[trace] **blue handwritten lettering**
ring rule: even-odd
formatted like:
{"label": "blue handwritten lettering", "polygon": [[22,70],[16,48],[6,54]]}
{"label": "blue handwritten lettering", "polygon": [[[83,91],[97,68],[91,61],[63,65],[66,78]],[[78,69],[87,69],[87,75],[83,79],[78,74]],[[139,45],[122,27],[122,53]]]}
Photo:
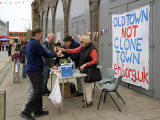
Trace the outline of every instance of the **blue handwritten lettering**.
{"label": "blue handwritten lettering", "polygon": [[116,48],[117,50],[118,46],[119,45],[115,45],[117,40],[118,40],[118,37],[116,37],[114,41],[114,48]]}
{"label": "blue handwritten lettering", "polygon": [[127,56],[127,51],[126,53],[126,61],[127,63],[131,63],[132,57],[132,53],[129,55],[131,56]]}
{"label": "blue handwritten lettering", "polygon": [[124,63],[125,61],[125,56],[126,58],[125,53],[123,50],[120,55],[121,62]]}
{"label": "blue handwritten lettering", "polygon": [[136,39],[134,39],[134,43],[133,44],[133,39],[131,37],[131,39],[130,42],[131,40],[130,46],[130,50],[132,50],[132,46],[135,51],[136,46]]}
{"label": "blue handwritten lettering", "polygon": [[137,54],[133,52],[129,53],[124,51],[120,51],[116,50],[115,52],[117,57],[117,61],[118,63],[120,59],[120,62],[125,63],[125,62],[128,63],[136,64],[140,64],[140,53],[137,53]]}
{"label": "blue handwritten lettering", "polygon": [[125,16],[120,16],[122,17],[114,17],[113,19],[113,23],[114,27],[123,27],[125,24]]}
{"label": "blue handwritten lettering", "polygon": [[117,53],[117,62],[119,62],[119,55],[120,51],[116,50],[118,51],[114,51]]}
{"label": "blue handwritten lettering", "polygon": [[134,65],[136,60],[137,64],[140,64],[140,53],[138,53],[138,59],[134,53],[133,56],[133,63]]}
{"label": "blue handwritten lettering", "polygon": [[140,40],[141,42],[142,38],[137,38],[137,40],[136,51],[140,51],[138,52],[142,51],[142,49],[138,47],[142,46],[141,45]]}
{"label": "blue handwritten lettering", "polygon": [[121,42],[122,44],[121,39],[120,37],[120,39],[120,50],[123,50],[122,46]]}
{"label": "blue handwritten lettering", "polygon": [[124,46],[125,50],[128,50],[130,45],[129,46],[130,43],[128,38],[127,37],[124,43]]}
{"label": "blue handwritten lettering", "polygon": [[149,11],[147,7],[145,10],[141,10],[139,16],[138,14],[138,17],[136,13],[130,13],[126,14],[127,22],[128,27],[129,25],[138,24],[141,22],[142,24],[144,21],[148,21],[149,19],[149,14],[148,13]]}

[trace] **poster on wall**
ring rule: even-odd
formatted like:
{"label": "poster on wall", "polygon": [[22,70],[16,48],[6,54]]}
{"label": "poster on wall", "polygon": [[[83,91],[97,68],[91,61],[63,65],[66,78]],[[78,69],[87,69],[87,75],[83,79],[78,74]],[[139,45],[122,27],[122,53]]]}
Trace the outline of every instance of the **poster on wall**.
{"label": "poster on wall", "polygon": [[112,17],[112,35],[113,49],[112,67],[114,68],[115,72],[115,77],[120,76],[118,75],[123,75],[123,79],[122,80],[127,83],[133,84],[137,86],[139,86],[148,90],[149,88],[149,17],[150,7],[151,6],[147,5],[132,11],[121,14],[113,14]]}
{"label": "poster on wall", "polygon": [[62,40],[61,36],[61,32],[57,32],[56,35],[56,42],[58,42],[62,43],[61,38]]}
{"label": "poster on wall", "polygon": [[61,40],[61,32],[57,32],[56,35],[56,39]]}

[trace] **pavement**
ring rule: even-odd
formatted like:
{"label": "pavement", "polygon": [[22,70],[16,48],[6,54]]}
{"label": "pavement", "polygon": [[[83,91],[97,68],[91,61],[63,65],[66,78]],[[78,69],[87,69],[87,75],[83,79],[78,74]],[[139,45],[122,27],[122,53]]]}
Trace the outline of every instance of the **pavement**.
{"label": "pavement", "polygon": [[[101,91],[98,89],[96,89],[95,94],[93,100],[93,106],[90,107],[86,109],[83,108],[82,97],[78,97],[66,98],[64,101],[64,113],[60,113],[55,107],[51,101],[49,100],[47,96],[44,96],[43,99],[44,107],[49,111],[49,115],[36,118],[36,120],[160,120],[160,100],[158,99],[153,98],[143,94],[122,86],[120,86],[119,90],[118,90],[121,95],[125,101],[126,102],[125,106],[122,102],[117,96],[113,94],[113,96],[120,107],[122,111],[120,113],[109,96],[107,96],[106,101],[105,103],[102,102],[98,111],[96,110]],[[9,67],[8,74],[5,78],[4,83],[0,86],[0,90],[6,90],[7,92],[7,99],[6,104],[7,102],[6,111],[6,120],[25,120],[19,116],[19,114],[26,99],[27,92],[28,86],[28,81],[24,79],[21,78],[19,83],[13,83],[13,77],[11,60],[8,64]],[[50,79],[48,85],[49,89],[50,87]]]}

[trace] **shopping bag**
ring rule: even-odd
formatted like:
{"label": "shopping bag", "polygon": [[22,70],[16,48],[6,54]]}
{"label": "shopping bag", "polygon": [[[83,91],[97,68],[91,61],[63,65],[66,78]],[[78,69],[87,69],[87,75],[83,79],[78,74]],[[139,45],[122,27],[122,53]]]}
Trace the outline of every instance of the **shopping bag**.
{"label": "shopping bag", "polygon": [[59,108],[61,108],[62,104],[62,98],[61,94],[60,89],[58,78],[57,78],[53,89],[50,95],[49,94],[49,99],[51,99],[52,103],[56,106],[57,110]]}
{"label": "shopping bag", "polygon": [[17,63],[15,63],[15,72],[16,74],[19,70],[19,64]]}

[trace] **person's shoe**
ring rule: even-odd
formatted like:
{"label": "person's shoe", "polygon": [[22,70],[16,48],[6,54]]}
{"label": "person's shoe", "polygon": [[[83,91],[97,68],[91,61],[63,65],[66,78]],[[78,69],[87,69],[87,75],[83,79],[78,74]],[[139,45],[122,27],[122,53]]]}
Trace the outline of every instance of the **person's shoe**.
{"label": "person's shoe", "polygon": [[52,92],[49,90],[47,90],[46,93],[50,94]]}
{"label": "person's shoe", "polygon": [[48,90],[44,93],[43,92],[43,96],[49,96],[51,92],[52,91]]}
{"label": "person's shoe", "polygon": [[84,96],[83,95],[83,93],[76,92],[74,95],[74,97]]}
{"label": "person's shoe", "polygon": [[51,94],[46,93],[43,93],[43,96],[49,96]]}
{"label": "person's shoe", "polygon": [[82,101],[82,102],[86,102],[83,98]]}
{"label": "person's shoe", "polygon": [[[86,107],[89,107],[93,105],[93,103],[92,102],[88,103],[90,104],[86,103]],[[83,105],[83,108],[85,108],[85,105]]]}
{"label": "person's shoe", "polygon": [[21,112],[20,115],[22,118],[26,118],[28,120],[35,120],[35,118],[30,115],[32,114],[27,114],[23,112]]}
{"label": "person's shoe", "polygon": [[48,115],[50,113],[47,111],[42,111],[40,112],[36,112],[34,113],[34,117],[45,116],[43,115]]}

